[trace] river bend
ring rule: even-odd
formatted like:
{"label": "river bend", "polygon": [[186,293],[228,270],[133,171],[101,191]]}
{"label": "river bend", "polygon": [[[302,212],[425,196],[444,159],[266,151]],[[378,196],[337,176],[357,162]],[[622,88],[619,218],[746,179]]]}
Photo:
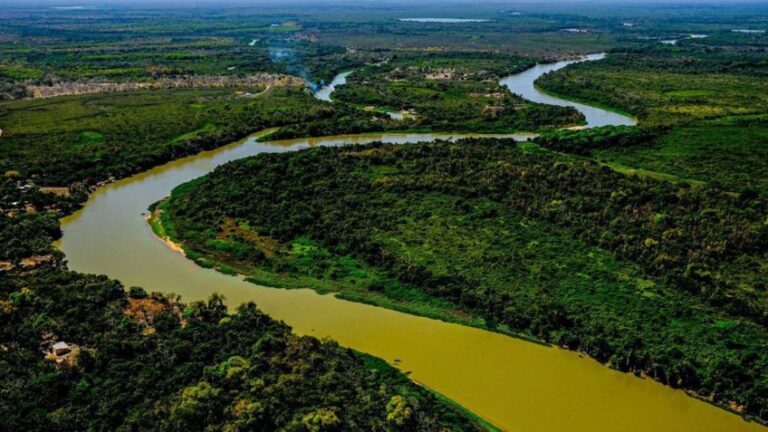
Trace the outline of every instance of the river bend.
{"label": "river bend", "polygon": [[[462,135],[372,134],[301,139],[275,142],[258,142],[259,134],[243,141],[169,163],[99,189],[90,198],[82,210],[62,220],[63,238],[60,244],[72,270],[108,275],[130,286],[180,294],[186,302],[205,299],[213,292],[223,293],[231,307],[253,300],[265,313],[292,326],[297,333],[334,339],[342,345],[386,359],[420,383],[431,387],[507,431],[707,431],[718,432],[763,431],[767,429],[653,381],[614,371],[574,352],[532,343],[487,331],[416,316],[318,294],[310,290],[287,290],[262,287],[201,267],[165,246],[151,231],[142,217],[149,205],[167,196],[175,186],[206,174],[222,163],[262,153],[293,151],[317,145],[333,146],[378,141],[397,143],[434,140],[438,138],[455,139]],[[543,73],[569,64],[562,62],[536,67],[502,81],[512,91],[539,102],[574,106],[586,114],[589,125],[632,124],[633,120],[621,115],[544,95],[534,88],[533,81]]]}

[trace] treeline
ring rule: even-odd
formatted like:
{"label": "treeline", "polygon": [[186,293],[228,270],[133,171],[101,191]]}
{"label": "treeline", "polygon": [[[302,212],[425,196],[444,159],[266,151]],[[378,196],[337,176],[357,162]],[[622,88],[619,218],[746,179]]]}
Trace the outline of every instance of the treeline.
{"label": "treeline", "polygon": [[[376,144],[351,148],[319,148],[291,154],[264,155],[228,164],[176,192],[167,207],[176,232],[190,250],[243,268],[248,259],[256,270],[332,279],[346,276],[338,261],[359,260],[387,276],[379,281],[362,278],[369,290],[396,298],[405,286],[447,301],[468,312],[484,317],[488,325],[536,336],[581,351],[623,370],[642,371],[669,385],[687,388],[717,402],[742,404],[746,412],[768,419],[765,381],[768,359],[765,351],[768,299],[762,261],[768,242],[768,201],[750,192],[738,196],[713,188],[695,188],[620,174],[600,165],[549,153],[525,153],[509,141],[467,140],[454,144],[444,143],[398,146]],[[271,238],[283,246],[263,253],[237,255],[237,251],[262,249],[252,238]],[[296,250],[304,250],[307,237],[321,248],[300,260],[312,259],[310,271],[296,256]],[[234,235],[224,227],[234,224],[250,227],[249,235]]]}
{"label": "treeline", "polygon": [[533,140],[537,144],[551,150],[589,156],[592,150],[616,147],[625,148],[650,143],[654,137],[658,135],[659,131],[653,131],[647,128],[624,126],[606,126],[581,130],[557,130],[544,132]]}

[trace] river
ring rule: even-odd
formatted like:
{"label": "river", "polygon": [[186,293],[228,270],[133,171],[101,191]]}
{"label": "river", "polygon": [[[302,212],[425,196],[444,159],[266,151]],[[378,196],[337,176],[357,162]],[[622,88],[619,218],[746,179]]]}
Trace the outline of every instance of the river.
{"label": "river", "polygon": [[603,59],[606,54],[591,54],[581,59],[542,64],[537,65],[521,73],[503,79],[499,82],[511,92],[517,94],[528,100],[545,104],[574,107],[585,116],[588,127],[595,127],[611,125],[636,125],[636,120],[625,115],[600,108],[572,101],[562,99],[543,92],[534,85],[535,80],[543,74],[561,69],[571,64],[586,61],[594,61]]}
{"label": "river", "polygon": [[[261,153],[292,151],[319,145],[343,145],[376,141],[399,143],[447,138],[454,139],[462,135],[373,134],[302,139],[273,142],[258,142],[258,135],[218,149],[175,161],[103,187],[93,194],[82,210],[62,220],[63,238],[58,246],[66,253],[70,269],[82,272],[104,274],[121,281],[127,286],[143,286],[149,291],[174,292],[188,301],[206,299],[213,291],[224,294],[230,307],[252,300],[273,318],[284,321],[300,334],[331,338],[345,346],[383,358],[410,375],[413,379],[438,391],[505,430],[524,431],[710,431],[714,432],[767,431],[763,427],[655,382],[612,370],[574,352],[540,345],[491,332],[406,314],[373,306],[341,300],[331,295],[320,295],[310,290],[287,290],[262,287],[198,266],[168,248],[152,234],[143,217],[148,205],[168,195],[175,186],[203,175],[222,163]],[[532,87],[535,74],[524,72],[504,80],[513,88]]]}
{"label": "river", "polygon": [[328,102],[332,102],[331,95],[335,90],[337,86],[343,85],[347,83],[347,78],[353,71],[347,71],[336,75],[330,83],[322,87],[314,93],[316,98]]}

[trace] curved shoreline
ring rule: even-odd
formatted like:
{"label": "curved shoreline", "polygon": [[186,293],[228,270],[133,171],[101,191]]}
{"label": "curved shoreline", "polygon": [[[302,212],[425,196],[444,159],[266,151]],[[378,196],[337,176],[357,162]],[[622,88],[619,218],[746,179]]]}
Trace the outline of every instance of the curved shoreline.
{"label": "curved shoreline", "polygon": [[343,145],[383,140],[398,143],[459,136],[455,134],[374,134],[363,136],[328,137],[265,143],[250,139],[169,163],[129,178],[115,182],[93,194],[83,209],[62,221],[63,237],[61,245],[73,270],[106,274],[128,285],[143,286],[149,290],[172,291],[190,301],[201,299],[216,291],[226,294],[231,306],[252,300],[270,316],[287,322],[297,333],[335,339],[342,345],[377,356],[412,374],[413,378],[504,429],[529,430],[592,430],[600,425],[612,425],[618,430],[724,431],[759,430],[758,426],[655,382],[612,370],[574,352],[530,343],[504,335],[461,325],[443,322],[323,295],[307,289],[281,290],[256,285],[201,267],[178,253],[169,253],[167,246],[148,234],[145,219],[139,216],[150,204],[166,196],[174,186],[203,175],[222,163],[265,152],[291,151],[318,145]]}
{"label": "curved shoreline", "polygon": [[536,90],[549,96],[558,98],[563,100],[570,101],[580,104],[587,105],[627,117],[636,123],[639,123],[639,118],[632,113],[597,102],[562,94],[557,92],[551,91],[539,85],[534,82],[534,87]]}
{"label": "curved shoreline", "polygon": [[[521,73],[502,78],[499,83],[511,92],[517,94],[530,101],[539,103],[573,107],[585,116],[586,128],[610,125],[622,125],[633,126],[637,124],[637,119],[614,109],[609,109],[589,101],[584,102],[560,97],[541,90],[535,83],[540,76],[566,67],[570,65],[590,61],[597,61],[605,58],[605,53],[588,54],[576,60],[566,60],[544,64],[539,64]],[[528,79],[518,80],[523,76]]]}
{"label": "curved shoreline", "polygon": [[[637,370],[622,371],[610,363],[602,363],[592,358],[588,353],[578,350],[574,350],[523,334],[507,331],[501,328],[490,328],[471,317],[467,319],[461,319],[444,314],[426,312],[406,303],[402,303],[375,295],[368,297],[364,295],[359,296],[333,290],[327,290],[309,286],[300,282],[284,284],[272,283],[263,280],[259,281],[251,279],[247,273],[248,268],[235,268],[223,261],[218,261],[205,257],[205,267],[218,272],[224,275],[236,277],[255,286],[289,290],[311,289],[321,295],[329,295],[337,299],[354,302],[439,321],[473,328],[514,338],[522,341],[539,345],[550,348],[561,349],[595,361],[603,366],[621,373],[636,376],[674,390],[680,390],[692,398],[741,417],[746,421],[753,422],[764,426],[768,425],[757,418],[744,414],[744,407],[732,402],[714,402],[712,398],[691,390],[674,388],[664,384],[653,377]],[[186,249],[198,256],[201,252],[187,248],[184,243],[168,234],[171,230],[165,230],[166,235],[161,235],[157,231],[152,230],[157,238],[163,242],[168,248],[181,255],[186,257]],[[418,383],[450,401],[450,399],[423,383]],[[158,215],[155,223],[162,224],[162,220]],[[167,198],[153,205],[159,207]],[[492,424],[489,420],[482,419]],[[199,265],[199,261],[193,260]]]}
{"label": "curved shoreline", "polygon": [[[322,295],[331,295],[339,299],[387,309],[412,315],[440,321],[474,328],[507,336],[548,347],[555,347],[555,345],[528,335],[516,333],[498,328],[490,328],[483,324],[480,317],[468,316],[464,319],[452,316],[447,313],[430,313],[429,311],[419,310],[417,306],[380,296],[358,296],[333,290],[328,290],[309,287],[297,280],[295,283],[281,284],[270,284],[266,282],[258,282],[252,279],[246,274],[238,271],[234,276],[254,285],[277,289],[311,289]],[[157,239],[161,241],[171,250],[189,259],[186,252],[188,250],[184,243],[178,239],[171,236],[164,225],[159,213],[155,210],[148,213],[146,219],[148,227]],[[225,262],[216,261],[206,257],[206,267],[228,276],[234,275],[226,269],[238,270],[231,267]],[[155,223],[163,228],[162,234],[152,227]],[[158,209],[166,199],[156,203]],[[569,350],[586,356],[588,354],[577,351]]]}

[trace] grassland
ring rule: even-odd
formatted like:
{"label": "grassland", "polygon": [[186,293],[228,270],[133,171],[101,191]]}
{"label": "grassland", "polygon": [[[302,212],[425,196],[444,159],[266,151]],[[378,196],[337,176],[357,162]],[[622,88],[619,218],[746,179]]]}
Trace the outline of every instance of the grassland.
{"label": "grassland", "polygon": [[589,155],[612,167],[627,172],[634,170],[694,184],[709,183],[722,186],[734,192],[767,192],[768,178],[764,162],[766,155],[765,144],[768,133],[768,97],[766,57],[762,47],[768,40],[764,35],[739,35],[729,32],[714,34],[707,38],[686,40],[678,46],[664,47],[652,44],[621,52],[614,52],[604,61],[579,64],[540,78],[536,83],[546,90],[582,100],[617,106],[637,116],[642,127],[650,131],[654,137],[628,145],[585,151],[569,150]]}
{"label": "grassland", "polygon": [[753,190],[764,194],[768,194],[768,148],[768,115],[747,115],[711,120],[701,120],[675,129],[662,135],[651,143],[642,146],[616,147],[593,152],[593,156],[599,160],[673,176],[690,181],[701,183],[714,182],[729,190],[736,191]]}
{"label": "grassland", "polygon": [[[546,90],[571,96],[583,101],[596,101],[606,105],[620,108],[638,117],[643,124],[670,126],[697,119],[768,112],[768,85],[765,80],[754,78],[761,71],[759,66],[746,71],[738,69],[738,65],[727,63],[730,59],[718,60],[694,55],[688,51],[677,51],[667,52],[655,49],[630,54],[614,53],[602,62],[586,62],[548,75],[538,80],[537,84]],[[754,60],[759,62],[759,54]]]}

